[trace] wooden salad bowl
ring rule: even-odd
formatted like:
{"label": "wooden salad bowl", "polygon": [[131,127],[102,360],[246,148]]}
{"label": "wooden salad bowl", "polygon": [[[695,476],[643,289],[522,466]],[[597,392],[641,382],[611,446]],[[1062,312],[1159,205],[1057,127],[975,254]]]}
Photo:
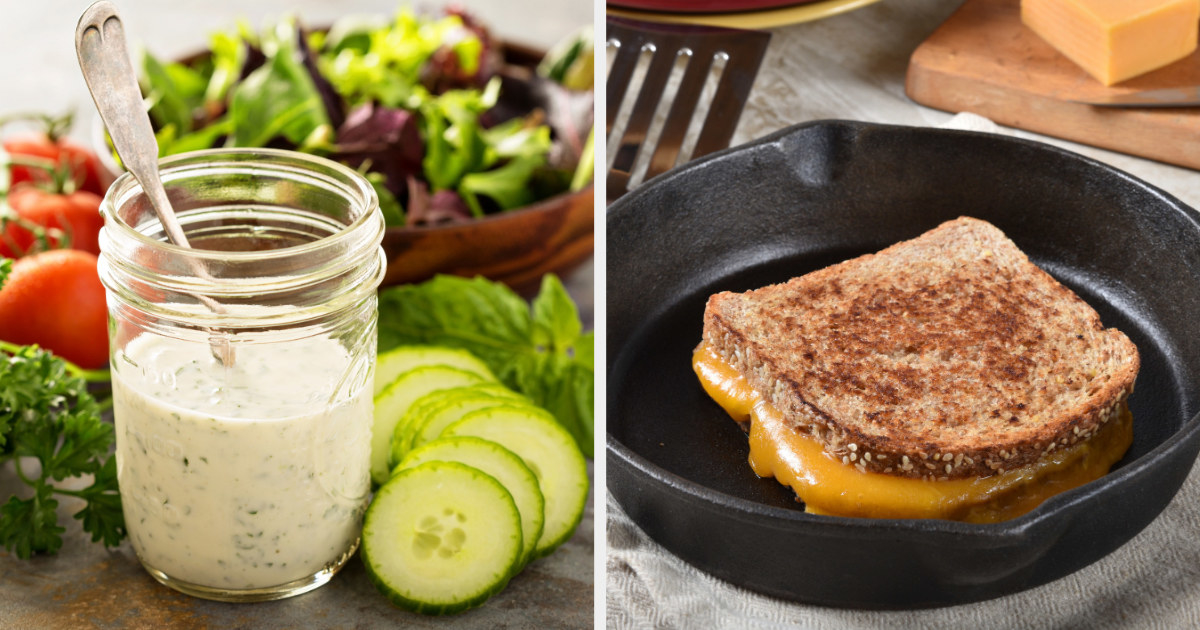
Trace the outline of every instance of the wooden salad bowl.
{"label": "wooden salad bowl", "polygon": [[594,246],[594,202],[593,185],[577,192],[562,194],[525,207],[487,216],[470,222],[430,227],[393,227],[386,230],[382,244],[388,258],[388,268],[383,282],[384,286],[422,281],[439,274],[470,276],[480,275],[504,283],[523,294],[535,291],[545,273],[564,275],[591,257]]}

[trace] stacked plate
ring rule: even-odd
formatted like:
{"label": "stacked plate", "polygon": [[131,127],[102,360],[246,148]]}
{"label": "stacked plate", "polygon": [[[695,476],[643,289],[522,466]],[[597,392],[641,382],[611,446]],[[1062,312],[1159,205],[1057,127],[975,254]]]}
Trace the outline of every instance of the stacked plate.
{"label": "stacked plate", "polygon": [[693,24],[748,29],[762,29],[816,20],[847,12],[875,3],[880,0],[608,0],[607,5],[607,14],[651,21]]}

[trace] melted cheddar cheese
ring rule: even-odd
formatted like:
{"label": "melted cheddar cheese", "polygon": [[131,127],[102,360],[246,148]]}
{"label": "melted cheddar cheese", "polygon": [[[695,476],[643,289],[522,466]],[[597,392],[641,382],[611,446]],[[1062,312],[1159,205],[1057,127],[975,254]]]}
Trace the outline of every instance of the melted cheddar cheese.
{"label": "melted cheddar cheese", "polygon": [[818,441],[790,428],[776,409],[753,389],[748,382],[717,354],[703,344],[695,352],[692,365],[706,392],[738,422],[749,422],[750,466],[761,477],[773,477],[792,488],[810,513],[844,516],[884,518],[938,518],[978,522],[995,522],[1013,518],[1030,511],[1049,497],[1102,477],[1122,457],[1132,442],[1132,419],[1125,405],[1116,419],[1107,423],[1086,441],[1050,453],[1034,464],[986,477],[932,481],[858,470],[826,453]]}

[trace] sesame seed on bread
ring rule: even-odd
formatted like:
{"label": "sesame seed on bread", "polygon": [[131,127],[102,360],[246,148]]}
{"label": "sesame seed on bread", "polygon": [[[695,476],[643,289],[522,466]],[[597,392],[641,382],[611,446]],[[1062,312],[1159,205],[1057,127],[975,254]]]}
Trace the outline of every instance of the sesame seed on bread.
{"label": "sesame seed on bread", "polygon": [[704,316],[704,341],[748,380],[749,384],[780,411],[791,427],[820,441],[826,452],[861,469],[906,477],[948,479],[987,476],[1033,463],[1047,453],[1087,439],[1112,418],[1132,391],[1139,366],[1138,349],[1121,331],[1104,327],[1095,309],[1034,264],[1001,231],[987,222],[966,217],[947,222],[916,238],[779,284],[739,294],[724,292],[710,296]]}

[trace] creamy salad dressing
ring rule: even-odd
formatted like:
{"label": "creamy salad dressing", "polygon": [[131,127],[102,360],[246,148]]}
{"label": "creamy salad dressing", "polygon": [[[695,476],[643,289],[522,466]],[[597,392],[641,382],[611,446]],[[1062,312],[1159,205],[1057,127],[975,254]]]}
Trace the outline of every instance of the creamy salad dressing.
{"label": "creamy salad dressing", "polygon": [[118,476],[129,536],[142,562],[172,579],[206,587],[231,590],[266,588],[313,576],[316,572],[339,565],[355,549],[369,488],[369,453],[372,404],[369,378],[363,378],[346,349],[334,339],[316,337],[298,341],[238,345],[234,364],[227,368],[215,360],[207,344],[142,334],[117,355],[113,378]]}

